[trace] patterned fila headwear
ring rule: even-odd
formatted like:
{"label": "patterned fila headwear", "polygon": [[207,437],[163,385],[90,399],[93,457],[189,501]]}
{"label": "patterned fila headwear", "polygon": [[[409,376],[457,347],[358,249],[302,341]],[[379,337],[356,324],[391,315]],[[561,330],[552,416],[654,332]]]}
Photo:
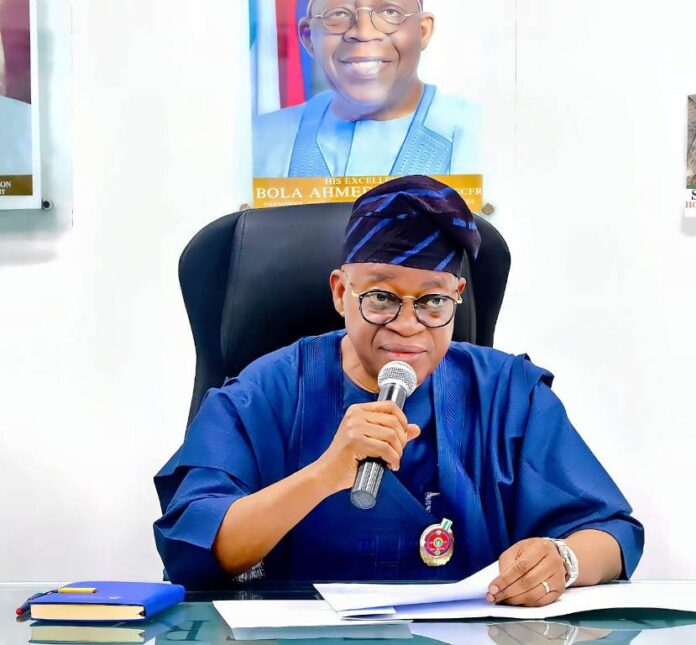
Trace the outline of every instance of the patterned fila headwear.
{"label": "patterned fila headwear", "polygon": [[472,214],[462,197],[452,188],[427,176],[413,175],[391,180],[369,191],[355,202],[346,230],[343,253],[343,264],[360,263],[382,263],[451,273],[460,277],[464,251],[476,259],[481,240]]}

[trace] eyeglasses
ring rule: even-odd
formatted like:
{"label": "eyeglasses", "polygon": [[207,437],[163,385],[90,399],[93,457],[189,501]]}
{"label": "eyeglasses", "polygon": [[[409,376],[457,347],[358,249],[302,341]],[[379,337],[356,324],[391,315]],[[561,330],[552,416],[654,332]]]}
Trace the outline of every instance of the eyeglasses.
{"label": "eyeglasses", "polygon": [[406,13],[403,9],[392,4],[386,4],[377,8],[363,7],[355,8],[337,7],[326,10],[323,14],[310,16],[314,19],[319,19],[330,34],[344,34],[357,24],[357,11],[369,11],[372,24],[376,29],[385,34],[389,35],[396,32],[409,17],[420,14],[421,12]]}
{"label": "eyeglasses", "polygon": [[404,299],[412,299],[415,316],[420,323],[429,328],[437,328],[447,326],[456,313],[456,306],[462,303],[461,296],[456,299],[446,295],[437,293],[426,294],[418,297],[412,296],[400,296],[387,290],[373,289],[360,293],[355,292],[346,274],[344,273],[345,278],[351,292],[352,296],[359,298],[359,309],[364,320],[370,324],[383,326],[392,322],[401,314]]}

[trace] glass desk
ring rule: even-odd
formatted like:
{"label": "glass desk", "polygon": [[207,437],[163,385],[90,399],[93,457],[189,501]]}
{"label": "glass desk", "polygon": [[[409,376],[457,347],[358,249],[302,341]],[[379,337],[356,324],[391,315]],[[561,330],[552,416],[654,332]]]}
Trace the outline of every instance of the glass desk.
{"label": "glass desk", "polygon": [[[160,645],[167,643],[194,643],[208,645],[230,642],[254,643],[258,645],[316,643],[331,645],[342,643],[353,645],[388,643],[398,645],[435,645],[439,643],[457,644],[461,643],[511,645],[515,644],[536,645],[583,643],[593,641],[604,644],[627,643],[653,644],[696,643],[696,613],[671,612],[660,610],[607,610],[542,621],[498,621],[474,620],[412,623],[396,631],[380,626],[376,632],[362,634],[351,627],[350,633],[331,630],[306,636],[297,630],[271,633],[265,629],[262,640],[237,640],[213,607],[211,599],[304,599],[318,597],[309,585],[270,586],[256,583],[236,592],[220,592],[213,595],[196,592],[187,595],[187,602],[160,614],[143,626],[128,627],[130,641]],[[30,642],[81,642],[76,640],[50,641],[40,634],[31,620],[16,621],[15,610],[27,597],[51,587],[44,584],[0,584],[0,645],[18,645]]]}

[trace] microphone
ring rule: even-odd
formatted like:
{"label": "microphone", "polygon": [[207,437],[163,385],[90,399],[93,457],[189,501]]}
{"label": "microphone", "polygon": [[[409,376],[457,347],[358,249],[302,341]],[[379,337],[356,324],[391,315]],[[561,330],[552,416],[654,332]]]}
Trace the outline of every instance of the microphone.
{"label": "microphone", "polygon": [[[377,381],[380,388],[378,401],[393,401],[401,410],[407,397],[411,395],[416,388],[417,382],[415,371],[408,363],[401,361],[392,361],[383,366],[379,372]],[[369,458],[362,461],[359,466],[354,484],[350,494],[350,498],[353,505],[361,509],[369,509],[375,506],[376,498],[381,482],[386,464],[381,458]]]}

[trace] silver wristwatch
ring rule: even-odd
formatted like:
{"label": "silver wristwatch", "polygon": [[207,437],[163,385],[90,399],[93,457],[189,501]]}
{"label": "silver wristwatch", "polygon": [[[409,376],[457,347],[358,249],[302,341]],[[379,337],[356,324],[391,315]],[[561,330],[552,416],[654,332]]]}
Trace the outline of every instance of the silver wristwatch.
{"label": "silver wristwatch", "polygon": [[579,567],[577,557],[572,549],[567,544],[564,540],[552,538],[545,538],[553,542],[564,562],[566,573],[566,588],[570,587],[576,580],[579,574]]}

